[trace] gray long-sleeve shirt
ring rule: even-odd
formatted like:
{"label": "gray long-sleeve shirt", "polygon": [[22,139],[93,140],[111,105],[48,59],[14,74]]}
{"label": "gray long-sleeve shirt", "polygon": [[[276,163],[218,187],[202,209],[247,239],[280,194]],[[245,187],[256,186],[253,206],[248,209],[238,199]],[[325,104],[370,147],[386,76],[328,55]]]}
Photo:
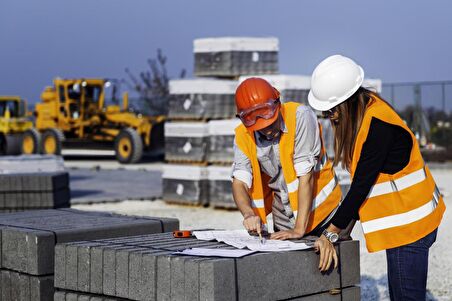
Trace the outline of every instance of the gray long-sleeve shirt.
{"label": "gray long-sleeve shirt", "polygon": [[[274,198],[272,210],[274,228],[281,230],[293,229],[295,225],[295,216],[290,206],[286,183],[282,171],[279,152],[279,137],[271,141],[266,140],[257,132],[255,132],[255,138],[257,149],[257,156],[261,171],[267,174],[270,178],[268,185],[274,194]],[[321,148],[319,129],[316,115],[308,106],[298,106],[296,114],[296,128],[293,161],[296,173],[298,177],[305,175],[310,172],[317,163]],[[252,184],[252,167],[249,159],[238,147],[234,141],[234,160],[232,173],[232,177],[243,182],[250,188]],[[287,128],[282,120],[282,128],[283,132],[287,132]]]}

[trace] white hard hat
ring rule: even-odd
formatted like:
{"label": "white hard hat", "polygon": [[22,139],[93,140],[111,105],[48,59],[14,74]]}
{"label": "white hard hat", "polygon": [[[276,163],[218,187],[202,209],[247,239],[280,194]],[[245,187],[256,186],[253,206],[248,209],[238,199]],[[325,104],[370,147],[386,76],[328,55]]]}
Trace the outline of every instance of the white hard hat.
{"label": "white hard hat", "polygon": [[340,55],[333,55],[322,61],[314,70],[311,79],[311,88],[308,97],[309,104],[315,109],[321,111],[325,111],[330,109],[343,102],[355,93],[363,83],[364,77],[364,72],[362,68],[351,59]]}

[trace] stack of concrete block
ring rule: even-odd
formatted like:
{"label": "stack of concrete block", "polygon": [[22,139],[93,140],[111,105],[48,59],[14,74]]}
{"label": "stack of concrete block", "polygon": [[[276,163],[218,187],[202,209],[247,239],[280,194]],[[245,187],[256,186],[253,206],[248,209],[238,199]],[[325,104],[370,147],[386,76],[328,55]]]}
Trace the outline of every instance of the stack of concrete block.
{"label": "stack of concrete block", "polygon": [[209,204],[216,208],[233,209],[237,208],[233,198],[231,180],[231,172],[232,174],[231,166],[220,166],[212,165],[207,168],[209,184]]}
{"label": "stack of concrete block", "polygon": [[349,301],[360,300],[360,293],[359,247],[358,242],[354,241],[339,242],[336,246],[339,256],[339,268],[326,273],[320,273],[318,269],[319,256],[312,250],[271,253],[259,253],[236,259],[229,258],[180,256],[173,252],[195,247],[214,248],[232,248],[222,243],[201,241],[194,238],[174,238],[169,234],[155,234],[119,239],[108,239],[87,241],[57,245],[55,253],[55,286],[58,290],[55,295],[55,300],[74,300],[88,296],[101,299],[106,298],[125,300],[277,300],[297,298],[297,300],[345,300]]}
{"label": "stack of concrete block", "polygon": [[165,160],[171,162],[205,162],[207,157],[208,145],[208,123],[192,122],[171,122],[169,123],[165,123]]}
{"label": "stack of concrete block", "polygon": [[105,238],[131,236],[172,231],[178,228],[179,224],[177,219],[156,218],[148,217],[129,217],[103,212],[87,212],[71,209],[61,209],[57,210],[40,210],[0,215],[0,233],[1,239],[0,248],[1,252],[0,256],[1,292],[2,300],[53,300],[54,285],[55,247],[57,243],[71,242],[89,239],[93,240]]}
{"label": "stack of concrete block", "polygon": [[32,172],[27,173],[12,173],[0,174],[0,212],[11,212],[27,210],[58,208],[65,208],[70,206],[70,198],[69,175],[67,172]]}
{"label": "stack of concrete block", "polygon": [[231,118],[235,115],[235,110],[234,95],[238,82],[234,80],[222,80],[209,78],[211,79],[187,79],[171,80],[169,83],[169,89],[170,95],[168,116],[172,120],[188,119],[197,120]]}
{"label": "stack of concrete block", "polygon": [[49,155],[22,155],[20,156],[6,156],[0,157],[0,174],[28,173],[47,172],[53,172],[64,171],[64,162],[61,156]]}
{"label": "stack of concrete block", "polygon": [[305,104],[309,103],[307,98],[310,88],[311,77],[303,75],[254,75],[252,76],[244,76],[240,77],[239,82],[241,82],[248,78],[253,77],[258,77],[262,78],[266,80],[274,87],[280,92],[280,96],[281,102],[297,102]]}
{"label": "stack of concrete block", "polygon": [[234,159],[234,151],[233,147],[235,134],[235,129],[240,123],[240,119],[230,119],[226,120],[215,120],[209,121],[208,125],[209,133],[209,145],[207,155],[207,161],[210,163],[218,163],[223,164],[228,163],[232,163]]}
{"label": "stack of concrete block", "polygon": [[206,166],[187,165],[167,164],[163,166],[162,182],[163,188],[163,200],[170,203],[176,203],[190,205],[208,205],[209,201],[208,189],[207,170]]}
{"label": "stack of concrete block", "polygon": [[195,61],[194,72],[196,76],[209,76],[235,78],[241,75],[252,74],[277,74],[279,69],[278,60],[279,42],[277,38],[233,37],[221,37],[219,38],[204,38],[194,40],[194,47]]}

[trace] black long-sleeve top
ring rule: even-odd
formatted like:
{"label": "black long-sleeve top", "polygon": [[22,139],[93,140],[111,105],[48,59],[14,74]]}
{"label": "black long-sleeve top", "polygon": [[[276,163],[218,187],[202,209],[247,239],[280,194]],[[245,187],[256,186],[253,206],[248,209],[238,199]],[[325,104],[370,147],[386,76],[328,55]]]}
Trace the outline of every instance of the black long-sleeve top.
{"label": "black long-sleeve top", "polygon": [[371,121],[369,132],[362,149],[361,153],[350,189],[330,223],[341,229],[345,229],[352,219],[359,220],[358,211],[360,207],[365,200],[370,190],[380,173],[390,174],[394,174],[400,171],[409,163],[410,155],[413,144],[410,134],[406,130],[401,127],[387,123],[377,118],[373,117]]}

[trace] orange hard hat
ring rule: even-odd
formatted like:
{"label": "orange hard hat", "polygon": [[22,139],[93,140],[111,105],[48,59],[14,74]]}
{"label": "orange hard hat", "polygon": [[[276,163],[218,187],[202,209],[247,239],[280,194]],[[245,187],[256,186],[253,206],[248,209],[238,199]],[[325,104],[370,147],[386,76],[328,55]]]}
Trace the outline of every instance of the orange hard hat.
{"label": "orange hard hat", "polygon": [[[253,131],[260,130],[272,124],[278,118],[279,112],[279,98],[281,93],[265,80],[261,78],[252,77],[247,79],[240,84],[237,89],[235,95],[235,100],[237,109],[237,113],[239,116],[242,112],[249,111],[253,111],[254,108],[261,113],[257,115],[254,123],[248,126],[246,125],[248,130]],[[269,110],[272,106],[261,107],[264,105],[272,101],[277,102],[276,110],[268,113],[270,114],[268,119],[262,116],[262,110]]]}

